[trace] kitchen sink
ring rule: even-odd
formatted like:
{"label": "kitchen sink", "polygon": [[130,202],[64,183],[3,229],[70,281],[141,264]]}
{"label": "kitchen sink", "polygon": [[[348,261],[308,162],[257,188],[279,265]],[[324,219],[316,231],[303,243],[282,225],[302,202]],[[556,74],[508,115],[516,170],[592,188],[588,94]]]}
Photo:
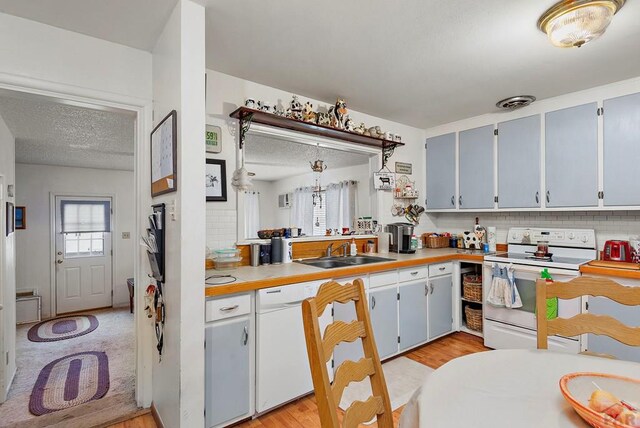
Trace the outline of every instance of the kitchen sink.
{"label": "kitchen sink", "polygon": [[349,256],[345,257],[326,257],[302,260],[298,261],[298,263],[321,268],[328,269],[353,266],[389,261],[393,261],[393,259],[373,256]]}

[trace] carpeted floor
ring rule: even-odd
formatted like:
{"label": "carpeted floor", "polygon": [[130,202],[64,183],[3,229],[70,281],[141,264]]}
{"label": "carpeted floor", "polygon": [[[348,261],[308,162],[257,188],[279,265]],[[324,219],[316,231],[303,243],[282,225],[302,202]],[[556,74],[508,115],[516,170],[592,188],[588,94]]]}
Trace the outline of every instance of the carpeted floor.
{"label": "carpeted floor", "polygon": [[[66,340],[51,342],[30,342],[27,338],[27,333],[32,324],[21,325],[17,327],[17,371],[6,402],[0,405],[0,427],[87,427],[96,426],[136,410],[134,383],[135,383],[135,341],[134,318],[128,308],[88,311],[99,320],[99,327],[94,331],[86,335]],[[58,358],[81,351],[106,351],[109,360],[110,382],[109,390],[104,398],[68,409],[42,416],[33,416],[28,409],[29,399],[34,385],[40,371],[46,364]]]}

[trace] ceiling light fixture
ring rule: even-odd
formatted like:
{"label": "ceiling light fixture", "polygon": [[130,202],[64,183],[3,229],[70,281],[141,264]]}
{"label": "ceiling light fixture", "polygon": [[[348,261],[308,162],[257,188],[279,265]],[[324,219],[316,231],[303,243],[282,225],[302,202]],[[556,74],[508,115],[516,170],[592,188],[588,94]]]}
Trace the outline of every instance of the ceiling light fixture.
{"label": "ceiling light fixture", "polygon": [[605,32],[613,17],[624,4],[626,0],[564,0],[557,3],[545,12],[538,20],[538,28],[546,34],[553,45],[557,47],[579,47],[601,36]]}
{"label": "ceiling light fixture", "polygon": [[531,95],[517,95],[519,96],[514,96],[501,100],[496,103],[496,107],[504,109],[513,110],[530,105],[532,103],[536,100],[536,97]]}

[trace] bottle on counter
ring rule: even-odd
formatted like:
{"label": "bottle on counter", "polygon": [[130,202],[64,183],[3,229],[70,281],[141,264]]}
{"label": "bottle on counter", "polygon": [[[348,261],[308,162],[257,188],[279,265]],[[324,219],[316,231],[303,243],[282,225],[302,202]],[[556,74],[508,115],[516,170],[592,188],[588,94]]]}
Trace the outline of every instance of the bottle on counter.
{"label": "bottle on counter", "polygon": [[418,240],[415,234],[413,234],[411,238],[411,244],[410,246],[411,250],[416,250],[418,247]]}
{"label": "bottle on counter", "polygon": [[357,254],[357,247],[355,239],[353,237],[350,246],[350,255],[352,256],[356,256]]}

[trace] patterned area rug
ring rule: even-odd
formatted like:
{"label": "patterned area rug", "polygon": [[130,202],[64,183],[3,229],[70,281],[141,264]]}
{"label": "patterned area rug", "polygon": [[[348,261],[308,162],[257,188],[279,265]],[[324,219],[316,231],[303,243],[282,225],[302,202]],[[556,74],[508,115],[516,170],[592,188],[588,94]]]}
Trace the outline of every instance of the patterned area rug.
{"label": "patterned area rug", "polygon": [[91,315],[76,315],[57,318],[41,322],[31,327],[28,332],[28,339],[33,342],[49,342],[69,339],[87,334],[95,330],[99,324],[95,316]]}
{"label": "patterned area rug", "polygon": [[90,401],[102,398],[107,392],[110,386],[108,357],[105,352],[90,351],[73,354],[55,360],[46,365],[41,371],[35,384],[29,401],[29,411],[37,416],[76,406]]}

